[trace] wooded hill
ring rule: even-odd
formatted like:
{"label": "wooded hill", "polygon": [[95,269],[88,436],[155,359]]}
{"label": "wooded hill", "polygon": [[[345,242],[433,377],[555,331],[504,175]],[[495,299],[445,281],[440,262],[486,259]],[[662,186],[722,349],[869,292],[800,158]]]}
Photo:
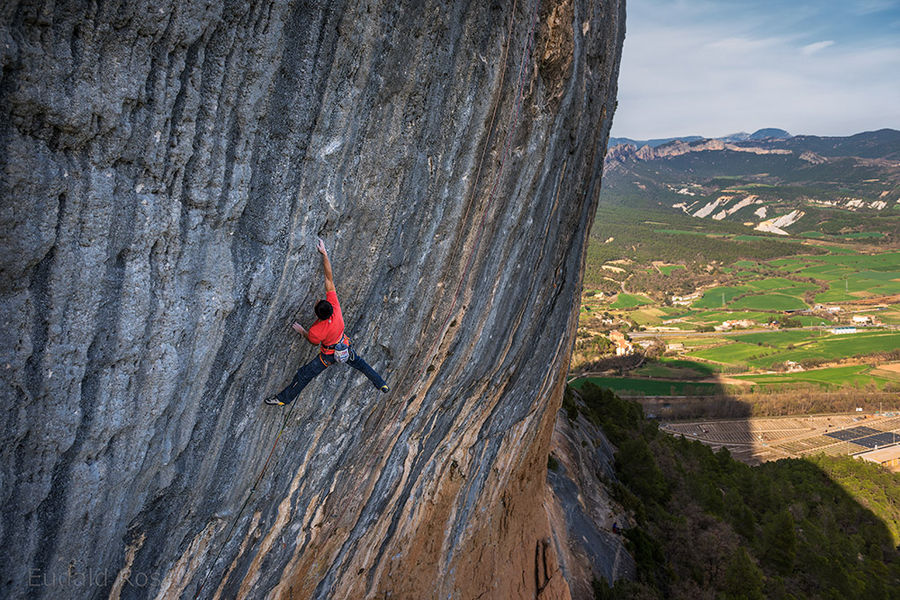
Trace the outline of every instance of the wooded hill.
{"label": "wooded hill", "polygon": [[632,514],[634,524],[623,531],[638,565],[637,582],[618,581],[611,589],[604,580],[595,582],[595,598],[722,598],[726,599],[859,598],[890,600],[900,589],[900,505],[900,479],[879,466],[848,458],[815,457],[811,460],[784,459],[754,467],[735,461],[725,449],[716,453],[700,443],[666,435],[657,429],[656,423],[644,419],[640,406],[588,383],[577,393],[568,389],[563,406],[572,419],[579,412],[601,427],[616,448],[615,467],[618,481],[606,481],[616,499]]}

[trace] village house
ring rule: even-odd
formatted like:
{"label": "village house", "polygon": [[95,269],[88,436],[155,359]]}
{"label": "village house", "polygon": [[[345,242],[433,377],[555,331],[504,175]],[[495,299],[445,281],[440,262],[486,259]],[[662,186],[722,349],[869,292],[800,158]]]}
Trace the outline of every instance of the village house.
{"label": "village house", "polygon": [[676,306],[688,305],[701,296],[700,291],[685,296],[673,295],[671,298],[671,303]]}
{"label": "village house", "polygon": [[830,330],[832,334],[852,334],[857,333],[857,328],[850,326],[838,326],[840,327],[835,327]]}
{"label": "village house", "polygon": [[755,324],[754,322],[746,319],[741,319],[739,320],[729,320],[725,321],[719,326],[713,327],[717,331],[723,331],[733,329],[737,329],[741,328],[744,329],[753,327]]}
{"label": "village house", "polygon": [[841,311],[841,307],[837,306],[828,306],[821,304],[817,304],[813,307],[815,311],[822,311],[833,314],[839,313]]}
{"label": "village house", "polygon": [[609,333],[610,340],[614,343],[616,348],[615,352],[617,356],[629,355],[633,353],[634,351],[633,345],[625,338],[624,334],[619,331],[615,330]]}

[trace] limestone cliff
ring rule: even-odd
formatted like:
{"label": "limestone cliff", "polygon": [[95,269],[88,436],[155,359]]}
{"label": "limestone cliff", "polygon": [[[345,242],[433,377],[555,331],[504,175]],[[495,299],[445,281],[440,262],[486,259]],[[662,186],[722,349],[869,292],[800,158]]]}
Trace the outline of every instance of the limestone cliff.
{"label": "limestone cliff", "polygon": [[574,600],[592,600],[594,596],[593,582],[605,580],[608,584],[622,578],[634,579],[636,572],[635,562],[627,550],[621,531],[635,525],[630,513],[613,499],[609,490],[609,483],[616,481],[614,448],[601,429],[583,415],[584,403],[577,392],[571,395],[570,402],[579,409],[575,411],[563,410],[558,413],[551,441],[551,462],[554,466],[548,470],[548,496],[545,501],[550,519],[554,545],[558,550],[560,566]]}
{"label": "limestone cliff", "polygon": [[[25,2],[0,7],[0,305],[2,312],[2,460],[0,464],[0,597],[9,598],[554,598],[569,597],[548,541],[549,530],[542,503],[549,442],[573,337],[587,235],[598,195],[624,26],[624,3],[617,0],[516,0],[500,2],[187,1]],[[322,290],[315,236],[328,243],[349,333],[365,358],[386,376],[393,390],[383,397],[352,370],[334,366],[306,389],[292,409],[264,407],[259,400],[282,387],[315,351],[289,328],[293,318],[308,323]]]}

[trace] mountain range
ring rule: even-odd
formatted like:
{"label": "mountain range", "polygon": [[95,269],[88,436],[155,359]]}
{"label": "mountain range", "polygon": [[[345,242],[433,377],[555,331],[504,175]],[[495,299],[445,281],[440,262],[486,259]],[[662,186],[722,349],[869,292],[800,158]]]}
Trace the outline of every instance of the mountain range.
{"label": "mountain range", "polygon": [[785,136],[783,130],[763,129],[738,140],[736,136],[711,139],[677,139],[658,144],[618,144],[609,148],[605,161],[601,204],[673,210],[695,217],[739,222],[759,231],[779,235],[803,234],[807,236],[856,234],[864,232],[895,238],[900,227],[900,130],[886,129],[843,137]]}
{"label": "mountain range", "polygon": [[689,142],[707,139],[717,139],[730,142],[739,141],[773,139],[787,139],[791,137],[791,134],[784,130],[776,128],[766,128],[757,130],[753,133],[740,132],[717,138],[706,138],[697,135],[665,138],[660,138],[645,140],[639,140],[623,137],[610,137],[608,147],[612,148],[617,145],[626,144],[630,144],[639,147],[647,145],[655,147],[677,140],[684,142]]}

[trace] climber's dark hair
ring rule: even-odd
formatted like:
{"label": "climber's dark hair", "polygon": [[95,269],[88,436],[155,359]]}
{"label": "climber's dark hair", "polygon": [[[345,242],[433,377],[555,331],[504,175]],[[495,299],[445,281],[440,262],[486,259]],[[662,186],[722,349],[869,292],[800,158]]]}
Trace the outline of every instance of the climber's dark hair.
{"label": "climber's dark hair", "polygon": [[317,317],[321,320],[327,320],[332,316],[333,312],[333,306],[329,301],[325,300],[320,300],[315,306],[315,313]]}

